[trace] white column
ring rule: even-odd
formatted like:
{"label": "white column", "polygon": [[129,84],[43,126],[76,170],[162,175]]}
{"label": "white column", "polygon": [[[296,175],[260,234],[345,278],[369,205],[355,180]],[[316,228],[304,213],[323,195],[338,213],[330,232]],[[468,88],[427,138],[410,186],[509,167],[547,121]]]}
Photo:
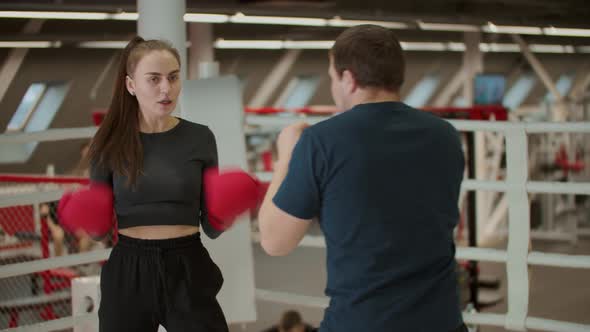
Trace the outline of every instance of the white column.
{"label": "white column", "polygon": [[181,76],[183,80],[186,79],[187,66],[186,55],[186,26],[183,18],[186,10],[186,0],[137,0],[137,6],[139,15],[138,22],[138,34],[145,39],[163,39],[171,42],[174,47],[178,49],[181,59]]}
{"label": "white column", "polygon": [[191,45],[188,53],[189,57],[188,62],[188,78],[191,79],[215,77],[219,75],[219,65],[214,58],[214,47],[213,28],[212,24],[204,23],[189,23],[189,36]]}

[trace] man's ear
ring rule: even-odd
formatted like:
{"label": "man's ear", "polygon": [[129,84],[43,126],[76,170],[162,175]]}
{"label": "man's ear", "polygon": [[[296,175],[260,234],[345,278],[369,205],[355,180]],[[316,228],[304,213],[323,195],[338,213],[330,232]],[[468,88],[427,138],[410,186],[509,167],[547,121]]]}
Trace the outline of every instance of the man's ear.
{"label": "man's ear", "polygon": [[353,73],[349,70],[344,70],[342,73],[342,81],[347,92],[350,93],[354,93],[358,87],[358,85],[355,77]]}

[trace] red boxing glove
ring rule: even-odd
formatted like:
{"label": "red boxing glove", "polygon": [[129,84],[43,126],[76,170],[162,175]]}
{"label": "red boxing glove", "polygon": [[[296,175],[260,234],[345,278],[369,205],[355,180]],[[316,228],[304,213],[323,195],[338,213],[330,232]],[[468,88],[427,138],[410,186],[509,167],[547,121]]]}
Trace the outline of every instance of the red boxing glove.
{"label": "red boxing glove", "polygon": [[221,171],[215,168],[205,169],[203,181],[206,209],[207,209],[209,222],[213,228],[219,231],[223,231],[229,228],[238,216],[250,209],[256,208],[260,202],[266,191],[266,187],[255,178],[240,169]]}
{"label": "red boxing glove", "polygon": [[74,191],[65,193],[60,200],[57,211],[60,225],[67,231],[74,233],[80,230],[84,231],[94,238],[100,238],[106,235],[110,230],[113,224],[113,193],[111,187],[107,185],[99,183],[91,183],[90,186]]}

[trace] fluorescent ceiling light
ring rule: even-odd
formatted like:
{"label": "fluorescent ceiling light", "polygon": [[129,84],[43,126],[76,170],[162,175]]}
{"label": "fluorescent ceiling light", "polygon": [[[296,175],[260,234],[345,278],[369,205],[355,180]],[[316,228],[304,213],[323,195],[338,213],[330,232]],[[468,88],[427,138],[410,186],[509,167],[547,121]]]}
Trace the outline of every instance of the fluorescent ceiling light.
{"label": "fluorescent ceiling light", "polygon": [[[407,23],[395,22],[368,20],[352,20],[336,17],[332,19],[301,17],[255,16],[250,16],[239,13],[234,15],[216,14],[186,13],[183,18],[187,22],[214,23],[236,23],[290,25],[313,26],[348,27],[363,24],[373,24],[393,29],[412,29]],[[39,11],[0,11],[0,18],[54,19],[77,20],[122,20],[133,21],[139,19],[139,14],[135,12],[123,12],[119,13],[97,12]],[[481,27],[482,31],[489,33],[499,33],[516,34],[566,36],[583,37],[590,37],[590,29],[547,27],[543,28],[530,26],[501,26],[490,22],[486,25]],[[444,31],[480,31],[480,27],[472,25],[463,24],[431,23],[416,21],[421,30]]]}
{"label": "fluorescent ceiling light", "polygon": [[564,36],[585,37],[590,37],[590,29],[581,29],[567,28],[563,28],[547,27],[549,28],[544,28],[543,30],[546,35]]}
{"label": "fluorescent ceiling light", "polygon": [[400,42],[401,45],[403,50],[410,51],[445,51],[448,49],[447,48],[444,43],[440,42]]}
{"label": "fluorescent ceiling light", "polygon": [[496,33],[517,34],[538,35],[542,35],[543,31],[540,27],[522,26],[504,26],[496,25],[490,22],[488,25],[482,26],[482,31],[490,33]]}
{"label": "fluorescent ceiling light", "polygon": [[446,44],[449,51],[453,51],[464,52],[466,49],[466,47],[464,43],[456,42],[450,42]]}
{"label": "fluorescent ceiling light", "polygon": [[46,11],[0,11],[0,18],[18,18],[41,19],[60,19],[83,20],[137,20],[139,15],[138,13],[130,12],[115,13],[97,12],[68,12]]}
{"label": "fluorescent ceiling light", "polygon": [[104,20],[108,18],[108,13],[90,12],[55,12],[33,11],[0,11],[0,18],[19,18],[42,19],[61,19],[84,20]]}
{"label": "fluorescent ceiling light", "polygon": [[[0,11],[0,18],[19,18],[42,19],[61,19],[84,20],[128,20],[132,21],[139,19],[139,13],[135,12],[110,13],[102,12],[61,12],[39,11]],[[229,16],[220,14],[198,14],[188,13],[184,15],[184,20],[188,22],[219,23],[224,23],[229,21]]]}
{"label": "fluorescent ceiling light", "polygon": [[138,20],[139,16],[139,14],[138,13],[130,12],[121,12],[123,13],[108,14],[108,19],[119,20],[126,20],[133,21]]}
{"label": "fluorescent ceiling light", "polygon": [[88,41],[86,42],[82,42],[78,43],[78,46],[82,48],[96,48],[117,49],[121,49],[125,47],[128,43],[128,41]]}
{"label": "fluorescent ceiling light", "polygon": [[[278,40],[231,40],[219,39],[214,42],[214,47],[220,49],[271,49],[275,50],[282,49],[330,49],[333,45],[334,41],[326,40],[308,40],[304,41]],[[447,51],[464,52],[466,48],[465,44],[461,42],[400,42],[403,49],[407,51]],[[590,53],[590,45],[577,46],[569,45],[545,44],[529,44],[530,51],[536,53],[556,53],[560,54],[577,53]],[[62,46],[62,41],[0,41],[0,48],[56,48]],[[519,45],[514,43],[480,43],[480,51],[485,52],[516,53],[521,51]],[[84,48],[121,49],[127,45],[128,41],[87,41],[77,43],[77,47]],[[187,41],[187,49],[192,44]]]}
{"label": "fluorescent ceiling light", "polygon": [[575,53],[576,51],[574,46],[570,45],[565,45],[564,47],[565,53]]}
{"label": "fluorescent ceiling light", "polygon": [[229,40],[219,39],[215,41],[215,47],[222,49],[281,49],[283,46],[283,41],[277,40]]}
{"label": "fluorescent ceiling light", "polygon": [[212,23],[225,23],[229,22],[230,17],[228,15],[214,14],[202,14],[192,13],[188,13],[184,15],[184,21],[189,22]]}
{"label": "fluorescent ceiling light", "polygon": [[[569,53],[585,53],[579,48],[588,47],[588,46],[577,47],[577,48],[571,45],[563,45],[541,44],[530,44],[528,46],[530,51],[534,53],[556,53],[560,54]],[[521,52],[519,44],[508,44],[486,43],[480,43],[480,50],[483,52]]]}
{"label": "fluorescent ceiling light", "polygon": [[530,44],[528,48],[532,51],[530,52],[543,53],[573,53],[574,51],[573,46],[569,45],[554,45],[534,44]]}
{"label": "fluorescent ceiling light", "polygon": [[332,19],[328,20],[328,26],[337,27],[350,27],[358,25],[366,24],[370,24],[377,25],[387,28],[394,29],[404,29],[409,28],[407,24],[399,22],[378,21],[366,20],[351,20],[343,19],[339,17],[335,17]]}
{"label": "fluorescent ceiling light", "polygon": [[50,41],[0,41],[0,48],[47,48],[60,47],[62,42],[58,41],[54,42]]}
{"label": "fluorescent ceiling light", "polygon": [[431,23],[427,23],[418,21],[418,25],[422,30],[439,31],[457,31],[462,32],[471,31],[475,32],[480,31],[479,27],[474,25],[458,24]]}
{"label": "fluorescent ceiling light", "polygon": [[[84,42],[81,42],[76,45],[81,48],[89,48],[110,49],[121,49],[125,48],[128,43],[128,41],[88,41]],[[192,42],[188,41],[186,43],[186,47],[190,49],[191,43]]]}
{"label": "fluorescent ceiling light", "polygon": [[[334,41],[297,41],[265,40],[230,40],[218,39],[215,43],[215,48],[226,49],[330,49],[333,45]],[[465,44],[461,42],[450,42],[446,43],[438,42],[399,42],[405,51],[447,51],[464,52],[466,48]],[[532,52],[537,53],[590,53],[590,46],[555,45],[543,44],[532,44],[528,46]],[[480,50],[483,52],[506,53],[516,53],[520,52],[520,45],[513,43],[480,43]]]}
{"label": "fluorescent ceiling light", "polygon": [[516,52],[520,52],[520,46],[517,45],[519,44],[508,44],[488,43],[480,43],[479,46],[480,51],[485,52],[498,52],[505,53]]}
{"label": "fluorescent ceiling light", "polygon": [[334,43],[334,41],[284,41],[283,46],[283,48],[288,49],[331,49]]}
{"label": "fluorescent ceiling light", "polygon": [[[260,40],[230,40],[218,39],[215,43],[215,47],[221,49],[330,49],[333,45],[334,41],[302,41]],[[456,51],[461,52],[465,51],[466,47],[464,43],[456,42],[443,43],[435,42],[401,42],[402,48],[407,51]],[[590,53],[590,46],[555,45],[549,44],[530,44],[529,49],[535,53]],[[62,41],[0,41],[0,48],[50,48],[61,47]],[[78,47],[85,48],[122,49],[127,45],[128,41],[89,41],[77,43]],[[480,50],[483,52],[499,52],[503,53],[514,52],[520,52],[519,44],[480,43]],[[190,42],[187,42],[187,47],[190,47]]]}
{"label": "fluorescent ceiling light", "polygon": [[248,16],[241,13],[238,13],[230,17],[230,22],[234,23],[257,24],[265,24],[288,25],[317,26],[327,26],[327,20],[320,18],[289,17],[267,16]]}
{"label": "fluorescent ceiling light", "polygon": [[488,22],[487,29],[484,29],[484,31],[489,32],[493,32],[493,33],[497,32],[497,26],[491,22]]}

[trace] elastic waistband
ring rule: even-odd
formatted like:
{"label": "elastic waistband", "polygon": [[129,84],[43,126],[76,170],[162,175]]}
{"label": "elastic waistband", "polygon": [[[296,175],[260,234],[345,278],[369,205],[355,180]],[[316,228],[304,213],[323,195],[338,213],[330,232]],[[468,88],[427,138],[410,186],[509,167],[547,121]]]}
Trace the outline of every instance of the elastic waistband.
{"label": "elastic waistband", "polygon": [[117,246],[128,248],[132,248],[149,251],[155,250],[156,251],[174,249],[178,249],[196,245],[201,247],[200,231],[187,236],[165,239],[142,239],[125,236],[119,233]]}

